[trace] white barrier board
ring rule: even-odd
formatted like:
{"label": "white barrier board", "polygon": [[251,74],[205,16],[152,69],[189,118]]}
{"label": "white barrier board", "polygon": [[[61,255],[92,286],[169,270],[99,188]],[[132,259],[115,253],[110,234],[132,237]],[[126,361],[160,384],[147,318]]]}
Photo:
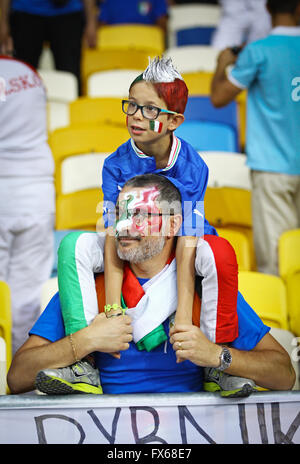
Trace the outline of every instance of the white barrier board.
{"label": "white barrier board", "polygon": [[[104,395],[100,397],[93,395],[83,395],[54,397],[35,395],[9,395],[0,397],[0,444],[104,444],[108,445],[123,444],[155,444],[159,445],[174,444],[204,444],[208,443],[227,444],[247,444],[300,443],[300,391],[270,392],[257,393],[245,399],[221,399],[217,393],[178,394]],[[117,454],[106,457],[117,458]]]}

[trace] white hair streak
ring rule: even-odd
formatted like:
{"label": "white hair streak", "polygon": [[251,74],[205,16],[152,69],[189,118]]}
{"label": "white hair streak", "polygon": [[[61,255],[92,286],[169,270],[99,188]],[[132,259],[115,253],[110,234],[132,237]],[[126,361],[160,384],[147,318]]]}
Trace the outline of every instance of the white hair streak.
{"label": "white hair streak", "polygon": [[160,58],[159,55],[152,60],[149,56],[149,64],[143,74],[143,80],[153,83],[163,83],[174,82],[176,78],[183,80],[181,75],[174,66],[171,58],[165,57]]}

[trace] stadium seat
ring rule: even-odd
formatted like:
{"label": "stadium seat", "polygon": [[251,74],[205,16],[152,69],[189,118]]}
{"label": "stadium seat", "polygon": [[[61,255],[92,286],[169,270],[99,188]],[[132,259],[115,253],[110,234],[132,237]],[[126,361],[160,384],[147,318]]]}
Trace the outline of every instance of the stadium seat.
{"label": "stadium seat", "polygon": [[9,286],[5,281],[0,281],[0,309],[1,307],[0,316],[0,336],[4,339],[6,346],[6,365],[8,370],[10,365],[12,357],[12,320],[11,299],[11,295]]}
{"label": "stadium seat", "polygon": [[265,323],[271,327],[280,328],[289,331],[287,301],[287,294],[284,282],[280,277],[251,271],[239,271],[239,289],[245,299]]}
{"label": "stadium seat", "polygon": [[45,85],[47,92],[47,97],[48,101],[65,102],[69,102],[75,100],[78,96],[78,85],[76,77],[72,73],[63,71],[51,70],[43,70],[39,69],[38,71]]}
{"label": "stadium seat", "polygon": [[4,339],[5,338],[0,337],[0,395],[5,395],[7,392],[7,384],[6,380],[7,370],[7,362],[6,343]]}
{"label": "stadium seat", "polygon": [[83,93],[85,96],[87,93],[87,80],[90,75],[97,72],[124,69],[145,69],[148,64],[149,54],[143,51],[138,50],[110,49],[97,49],[83,48],[81,70]]}
{"label": "stadium seat", "polygon": [[238,266],[239,271],[251,271],[251,257],[250,246],[249,241],[245,234],[235,230],[223,228],[218,228],[217,231],[219,235],[229,241],[229,242],[235,250]]}
{"label": "stadium seat", "polygon": [[[211,35],[216,26],[218,25],[220,17],[220,5],[192,4],[172,5],[169,8],[168,37],[168,42],[170,47],[187,44],[188,32],[190,29],[194,43],[200,43],[209,44],[211,39]],[[202,38],[202,42],[199,42],[199,38]]]}
{"label": "stadium seat", "polygon": [[223,108],[215,108],[212,104],[209,96],[204,95],[200,96],[195,96],[191,95],[188,99],[186,107],[184,114],[186,121],[194,120],[199,121],[207,121],[211,122],[224,124],[230,126],[234,132],[236,140],[234,151],[239,152],[239,130],[238,109],[236,101],[231,102]]}
{"label": "stadium seat", "polygon": [[287,277],[286,282],[287,291],[288,309],[288,313],[290,329],[297,337],[300,337],[300,290],[299,292],[300,286],[300,269]]}
{"label": "stadium seat", "polygon": [[[196,72],[182,73],[182,77],[183,77],[189,90],[189,95],[192,96],[194,95],[199,96],[203,95],[210,96],[211,92],[211,83],[213,76],[213,72],[203,72]],[[237,96],[235,100],[237,104],[238,108],[239,134],[239,143],[242,151],[245,149],[246,137],[246,127],[247,97],[247,93],[245,89]]]}
{"label": "stadium seat", "polygon": [[216,62],[219,51],[210,46],[193,45],[189,46],[180,46],[169,48],[165,51],[164,56],[171,57],[175,67],[182,74],[194,73],[199,72],[209,72],[214,73],[216,66]]}
{"label": "stadium seat", "polygon": [[228,152],[237,151],[237,142],[235,133],[231,126],[225,124],[206,121],[201,121],[187,120],[177,128],[175,132],[177,136],[182,138],[193,146],[196,151],[230,151]]}
{"label": "stadium seat", "polygon": [[199,152],[199,154],[209,168],[209,172],[208,187],[228,187],[244,189],[251,192],[250,170],[246,163],[247,158],[245,154],[236,152],[231,153],[227,152],[210,151],[209,153]]}
{"label": "stadium seat", "polygon": [[101,26],[98,30],[98,36],[97,49],[113,49],[140,50],[149,54],[150,56],[161,55],[165,48],[164,37],[164,33],[161,27],[155,25],[133,24],[120,24],[116,25],[109,25]]}
{"label": "stadium seat", "polygon": [[47,101],[47,128],[49,133],[59,128],[67,127],[70,123],[69,104],[70,103],[51,101]]}
{"label": "stadium seat", "polygon": [[287,289],[288,307],[289,321],[291,330],[296,336],[300,336],[300,256],[300,229],[295,229],[284,232],[281,236],[278,243],[278,252],[279,274],[286,283]]}
{"label": "stadium seat", "polygon": [[102,168],[105,157],[128,139],[128,129],[102,125],[89,127],[85,126],[71,126],[65,129],[59,129],[53,132],[49,139],[55,161],[56,173],[56,230],[73,229],[83,229],[94,230],[102,225],[101,221],[102,213],[101,203],[102,199]]}
{"label": "stadium seat", "polygon": [[280,276],[285,280],[286,280],[288,276],[296,272],[300,271],[300,229],[295,229],[293,230],[289,230],[283,233],[279,239],[278,248],[279,272]]}
{"label": "stadium seat", "polygon": [[299,381],[299,361],[297,361],[297,357],[295,356],[297,349],[297,339],[294,334],[290,331],[278,328],[271,327],[270,334],[275,338],[278,343],[280,343],[290,356],[292,364],[294,368],[296,375],[296,380],[292,390],[299,390],[300,386]]}
{"label": "stadium seat", "polygon": [[250,172],[246,162],[246,155],[241,153],[217,152],[199,152],[199,154],[205,162],[209,169],[209,174],[208,185],[205,196],[205,213],[206,217],[211,224],[218,228],[234,230],[245,235],[250,246],[251,270],[256,270],[256,262],[254,250],[252,225],[251,194]]}
{"label": "stadium seat", "polygon": [[87,95],[90,97],[115,97],[126,98],[128,97],[129,89],[130,85],[137,76],[142,73],[142,70],[127,70],[120,70],[106,71],[98,72],[90,75],[87,81]]}
{"label": "stadium seat", "polygon": [[126,127],[126,118],[121,107],[121,98],[114,98],[102,97],[98,98],[86,97],[81,97],[70,103],[70,125],[87,124],[109,124],[121,127]]}
{"label": "stadium seat", "polygon": [[67,126],[69,123],[69,103],[77,98],[78,98],[78,85],[76,77],[72,73],[54,70],[47,70],[39,69],[39,73],[45,85],[47,92],[47,120],[48,131],[51,132],[56,129]]}
{"label": "stadium seat", "polygon": [[57,293],[58,289],[58,280],[56,276],[47,280],[44,284],[42,288],[41,297],[41,312],[43,312],[46,307],[53,296]]}

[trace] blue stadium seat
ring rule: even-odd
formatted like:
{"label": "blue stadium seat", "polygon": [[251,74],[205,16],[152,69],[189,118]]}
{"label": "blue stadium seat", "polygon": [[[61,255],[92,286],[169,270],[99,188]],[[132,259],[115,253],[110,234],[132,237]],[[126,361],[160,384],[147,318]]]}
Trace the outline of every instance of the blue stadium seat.
{"label": "blue stadium seat", "polygon": [[234,131],[231,126],[216,122],[197,121],[187,120],[180,126],[176,130],[175,134],[191,144],[196,151],[221,151],[236,152],[236,136]]}
{"label": "blue stadium seat", "polygon": [[186,121],[196,121],[220,123],[229,126],[234,134],[235,138],[234,152],[239,152],[239,134],[238,111],[237,101],[233,101],[224,107],[222,108],[215,108],[212,104],[209,96],[202,95],[200,96],[191,96],[189,97],[184,115]]}
{"label": "blue stadium seat", "polygon": [[195,45],[210,45],[212,40],[212,36],[215,29],[215,27],[207,26],[199,26],[197,27],[192,27],[185,29],[181,29],[176,32],[176,46]]}

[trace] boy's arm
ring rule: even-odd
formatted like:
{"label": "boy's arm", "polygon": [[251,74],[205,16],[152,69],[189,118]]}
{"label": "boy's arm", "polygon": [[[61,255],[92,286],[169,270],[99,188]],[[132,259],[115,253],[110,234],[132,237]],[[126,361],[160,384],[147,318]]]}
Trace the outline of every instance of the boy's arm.
{"label": "boy's arm", "polygon": [[105,297],[106,304],[111,305],[115,303],[121,306],[121,295],[123,276],[123,261],[118,257],[115,244],[115,238],[112,234],[111,228],[109,228],[106,238],[105,245],[104,257],[105,273]]}
{"label": "boy's arm", "polygon": [[[7,381],[10,389],[13,394],[26,392],[34,389],[34,383],[37,373],[41,370],[49,368],[59,368],[68,366],[75,362],[74,355],[74,351],[69,337],[65,337],[52,343],[52,342],[38,335],[31,335],[22,347],[17,352],[14,357],[8,373]],[[72,335],[73,345],[75,347],[77,358],[80,359],[95,351],[106,352],[116,352],[128,349],[130,340],[132,342],[132,330],[130,317],[126,316],[107,319],[104,313],[98,315],[89,326],[77,332]]]}

